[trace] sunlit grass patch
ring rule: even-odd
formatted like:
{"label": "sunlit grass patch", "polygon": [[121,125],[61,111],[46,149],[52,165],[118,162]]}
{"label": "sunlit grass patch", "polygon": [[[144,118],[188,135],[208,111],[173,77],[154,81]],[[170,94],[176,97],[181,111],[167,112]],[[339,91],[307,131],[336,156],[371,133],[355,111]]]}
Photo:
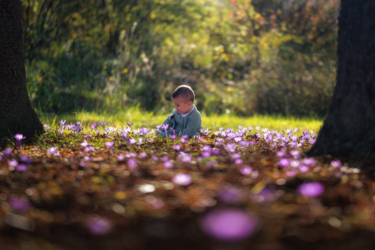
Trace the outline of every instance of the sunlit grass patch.
{"label": "sunlit grass patch", "polygon": [[[206,129],[214,130],[222,127],[223,129],[236,128],[240,125],[245,126],[252,126],[256,131],[258,126],[260,128],[267,128],[272,130],[281,131],[285,129],[298,128],[298,132],[300,133],[304,130],[309,130],[317,134],[322,124],[322,120],[315,118],[305,118],[283,117],[263,115],[255,115],[251,117],[240,117],[228,115],[220,115],[208,116],[202,115],[202,126]],[[154,128],[155,125],[160,125],[169,114],[156,114],[152,112],[143,111],[135,107],[127,108],[124,112],[120,112],[115,114],[109,113],[103,113],[81,112],[57,115],[45,114],[40,114],[40,118],[42,122],[51,126],[55,125],[58,120],[67,120],[67,123],[72,123],[76,121],[81,121],[86,125],[91,123],[108,122],[116,127],[121,127],[126,126],[126,122],[130,121],[134,123],[134,126],[138,128],[143,127]]]}

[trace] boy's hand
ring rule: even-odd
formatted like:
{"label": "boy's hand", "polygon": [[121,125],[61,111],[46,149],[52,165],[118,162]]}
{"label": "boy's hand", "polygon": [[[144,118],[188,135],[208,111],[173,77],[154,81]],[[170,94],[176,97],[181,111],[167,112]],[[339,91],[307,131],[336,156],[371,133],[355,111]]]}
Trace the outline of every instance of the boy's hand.
{"label": "boy's hand", "polygon": [[157,130],[156,129],[155,135],[157,135],[161,133]]}

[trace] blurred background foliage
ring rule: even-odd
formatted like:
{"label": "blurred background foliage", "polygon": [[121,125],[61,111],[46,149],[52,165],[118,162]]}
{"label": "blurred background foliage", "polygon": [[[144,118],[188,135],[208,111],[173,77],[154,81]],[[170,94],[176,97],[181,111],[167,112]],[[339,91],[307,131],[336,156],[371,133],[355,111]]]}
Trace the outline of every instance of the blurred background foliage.
{"label": "blurred background foliage", "polygon": [[227,113],[243,116],[255,114],[276,114],[290,116],[324,116],[335,84],[337,20],[340,0],[88,0],[84,1],[68,0],[23,0],[25,52],[28,90],[33,105],[39,112],[63,113],[81,110],[100,112],[123,110],[135,105],[149,111],[171,112],[170,96],[175,87],[181,84],[191,85],[196,91],[196,106],[207,115]]}

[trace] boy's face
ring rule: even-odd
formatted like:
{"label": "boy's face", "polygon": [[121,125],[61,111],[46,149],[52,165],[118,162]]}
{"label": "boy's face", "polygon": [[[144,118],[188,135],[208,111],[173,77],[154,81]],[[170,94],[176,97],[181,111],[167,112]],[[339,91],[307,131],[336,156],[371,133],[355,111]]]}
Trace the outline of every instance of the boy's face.
{"label": "boy's face", "polygon": [[183,114],[187,113],[191,111],[193,105],[192,101],[187,101],[186,98],[185,98],[181,96],[177,96],[176,98],[172,98],[173,103],[175,108],[179,114]]}

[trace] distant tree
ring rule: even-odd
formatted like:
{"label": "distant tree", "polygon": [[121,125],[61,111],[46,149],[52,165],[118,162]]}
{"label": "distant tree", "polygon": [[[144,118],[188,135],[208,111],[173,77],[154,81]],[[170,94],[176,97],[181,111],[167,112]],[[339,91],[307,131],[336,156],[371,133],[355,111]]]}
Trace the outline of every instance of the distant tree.
{"label": "distant tree", "polygon": [[339,21],[338,50],[338,62],[337,81],[334,92],[324,124],[319,133],[316,143],[308,153],[309,155],[314,156],[329,154],[335,156],[348,156],[361,155],[375,152],[375,0],[342,0]]}
{"label": "distant tree", "polygon": [[0,139],[5,138],[17,133],[20,133],[29,138],[43,131],[43,127],[32,107],[29,98],[26,86],[26,79],[23,43],[22,7],[21,0],[0,0]]}

